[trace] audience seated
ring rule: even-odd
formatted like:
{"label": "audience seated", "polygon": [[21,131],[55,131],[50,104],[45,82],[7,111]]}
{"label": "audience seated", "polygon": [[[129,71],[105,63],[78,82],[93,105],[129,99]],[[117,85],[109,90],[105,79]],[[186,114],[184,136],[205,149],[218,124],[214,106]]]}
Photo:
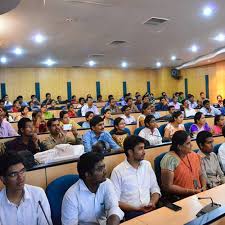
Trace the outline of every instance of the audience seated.
{"label": "audience seated", "polygon": [[142,113],[137,119],[137,127],[145,126],[144,125],[144,120],[146,116],[151,114],[151,104],[148,102],[144,102],[146,103],[143,103],[142,109]]}
{"label": "audience seated", "polygon": [[178,102],[181,103],[183,103],[181,102],[185,99],[184,94],[183,92],[179,92],[178,98]]}
{"label": "audience seated", "polygon": [[162,96],[160,97],[163,97],[167,102],[168,105],[170,101],[170,100],[167,94],[165,93],[167,92],[162,92]]}
{"label": "audience seated", "polygon": [[127,99],[131,97],[131,93],[128,93],[124,95],[121,99],[121,104],[120,102],[121,106],[127,105]]}
{"label": "audience seated", "polygon": [[76,111],[75,110],[73,104],[68,104],[67,107],[68,112],[68,116],[71,118],[77,117]]}
{"label": "audience seated", "polygon": [[59,110],[62,108],[57,106],[57,102],[53,99],[51,99],[49,107],[46,109],[51,110]]}
{"label": "audience seated", "polygon": [[18,100],[17,99],[13,101],[13,104],[11,110],[13,113],[19,112],[21,107],[21,105],[20,105]]}
{"label": "audience seated", "polygon": [[10,151],[12,150],[17,152],[20,151],[27,150],[34,154],[40,151],[41,151],[41,147],[40,142],[38,138],[37,133],[34,132],[33,125],[32,121],[28,118],[22,118],[18,123],[18,132],[20,136],[12,140],[5,143],[6,149],[6,151]]}
{"label": "audience seated", "polygon": [[[225,143],[222,143],[219,148],[218,151],[218,158],[220,162],[220,164],[222,168],[223,172],[225,172]],[[222,129],[222,133],[225,138],[225,125]]]}
{"label": "audience seated", "polygon": [[147,115],[145,118],[144,122],[145,124],[145,128],[140,131],[139,136],[140,136],[146,140],[147,140],[150,146],[152,146],[157,145],[162,143],[162,138],[160,133],[158,129],[157,130],[157,126],[155,118],[153,115]]}
{"label": "audience seated", "polygon": [[198,133],[196,140],[197,146],[198,144],[199,149],[198,153],[201,159],[201,164],[202,172],[206,180],[206,183],[208,188],[212,188],[225,183],[225,177],[223,172],[221,169],[217,156],[213,151],[213,143],[214,141],[211,133],[207,131],[202,131]]}
{"label": "audience seated", "polygon": [[8,107],[12,106],[12,104],[9,100],[9,98],[7,94],[3,96],[2,99],[4,102],[4,107]]}
{"label": "audience seated", "polygon": [[139,111],[141,111],[142,107],[142,97],[139,93],[139,95],[135,95],[136,99],[135,103],[134,103]]}
{"label": "audience seated", "polygon": [[[57,96],[57,102],[56,100],[57,104],[66,104],[67,103],[67,99],[66,101],[62,100],[62,96]],[[72,95],[72,97],[73,97],[73,96]]]}
{"label": "audience seated", "polygon": [[24,106],[28,106],[27,102],[23,101],[23,95],[22,97],[21,95],[17,97],[17,101],[18,100],[20,105],[22,106],[20,107]]}
{"label": "audience seated", "polygon": [[174,95],[174,96],[172,100],[169,104],[170,107],[171,105],[174,106],[175,110],[180,110],[180,106],[182,105],[178,102],[178,97]]}
{"label": "audience seated", "polygon": [[222,115],[225,115],[225,98],[223,101],[223,105],[221,109],[220,110]]}
{"label": "audience seated", "polygon": [[19,111],[21,113],[19,114],[15,117],[14,121],[18,121],[22,118],[27,118],[32,119],[32,117],[29,113],[30,111],[29,107],[25,106],[22,106]]}
{"label": "audience seated", "polygon": [[50,133],[49,137],[42,141],[41,143],[41,147],[42,151],[53,149],[56,145],[61,144],[70,144],[74,145],[77,144],[81,144],[82,142],[81,138],[78,135],[76,128],[72,127],[71,131],[73,135],[73,137],[69,137],[66,132],[62,130],[62,127],[60,127],[59,119],[53,118],[49,120],[48,119],[47,126]]}
{"label": "audience seated", "polygon": [[51,100],[51,94],[50,93],[46,93],[45,97],[46,95],[46,99],[42,102],[42,105],[50,105],[51,103],[52,98]]}
{"label": "audience seated", "polygon": [[79,105],[78,103],[77,108],[82,108],[84,105],[86,101],[85,100],[83,97],[80,97],[79,100]]}
{"label": "audience seated", "polygon": [[211,132],[211,129],[207,123],[204,115],[202,112],[197,112],[194,117],[194,124],[191,125],[190,130],[190,134],[195,138],[200,131],[207,131]]}
{"label": "audience seated", "polygon": [[214,135],[221,135],[222,133],[222,128],[223,128],[225,124],[224,117],[223,115],[216,115],[214,119],[214,126],[212,127],[212,131]]}
{"label": "audience seated", "polygon": [[200,110],[200,112],[201,112],[205,115],[209,116],[213,116],[220,115],[221,113],[221,111],[210,105],[210,101],[206,99],[206,100],[203,101],[203,106]]}
{"label": "audience seated", "polygon": [[[142,102],[143,104],[146,103],[150,103],[148,95],[147,97],[145,94],[142,98]],[[142,106],[143,108],[143,105]]]}
{"label": "audience seated", "polygon": [[119,117],[114,120],[114,128],[110,133],[112,137],[115,141],[120,147],[123,147],[123,143],[125,139],[129,134],[127,130],[125,130],[126,123],[125,122],[123,118]]}
{"label": "audience seated", "polygon": [[117,105],[116,106],[116,102],[114,98],[112,97],[110,97],[108,102],[109,104],[105,107],[105,111],[106,109],[110,109],[112,115],[113,114],[117,114],[121,113],[121,111]]}
{"label": "audience seated", "polygon": [[7,120],[6,118],[7,110],[4,108],[0,108],[0,137],[10,137],[19,135],[17,133],[12,126]]}
{"label": "audience seated", "polygon": [[124,144],[124,151],[126,156],[125,160],[114,168],[111,175],[111,180],[114,185],[119,203],[120,208],[124,211],[125,215],[125,219],[128,220],[132,218],[143,214],[151,211],[155,209],[161,194],[160,189],[157,182],[155,174],[153,170],[149,161],[144,160],[145,154],[145,140],[142,138],[137,136],[131,135],[125,139]]}
{"label": "audience seated", "polygon": [[218,95],[217,97],[217,101],[218,107],[223,107],[223,99],[221,95]]}
{"label": "audience seated", "polygon": [[110,109],[106,109],[104,112],[103,117],[104,122],[104,126],[113,126],[114,124],[114,120],[112,119],[111,110]]}
{"label": "audience seated", "polygon": [[77,104],[78,103],[76,97],[76,95],[72,95],[70,102],[70,104]]}
{"label": "audience seated", "polygon": [[190,94],[188,94],[188,100],[190,108],[195,109],[196,109],[198,104],[197,103],[194,99],[194,95]]}
{"label": "audience seated", "polygon": [[29,106],[31,110],[35,110],[39,109],[40,103],[36,97],[36,95],[31,95],[31,99],[28,103]]}
{"label": "audience seated", "polygon": [[160,99],[160,101],[156,106],[156,110],[159,111],[167,111],[168,109],[168,104],[167,100],[163,97],[160,97],[159,101]]}
{"label": "audience seated", "polygon": [[97,98],[97,102],[104,102],[103,99],[102,95],[98,95]]}
{"label": "audience seated", "polygon": [[82,116],[85,116],[86,112],[91,111],[95,114],[93,115],[99,115],[99,113],[98,109],[93,103],[93,99],[92,97],[88,97],[87,100],[87,104],[85,105],[81,108],[81,112]]}
{"label": "audience seated", "polygon": [[127,104],[125,105],[129,106],[132,113],[136,112],[140,112],[139,111],[137,107],[133,102],[133,100],[130,96],[129,98],[127,98],[126,102]]}
{"label": "audience seated", "polygon": [[74,120],[71,120],[68,114],[68,111],[61,111],[59,115],[60,119],[60,126],[65,130],[71,130],[64,127],[69,127],[67,126],[63,126],[66,125],[70,124],[71,126],[71,128],[77,129],[81,128],[81,126],[77,124]]}
{"label": "audience seated", "polygon": [[175,111],[172,115],[172,119],[170,121],[166,126],[164,132],[164,139],[169,140],[171,140],[173,136],[176,131],[182,130],[184,131],[185,129],[183,123],[182,125],[184,117],[181,111]]}
{"label": "audience seated", "polygon": [[194,116],[196,113],[195,109],[194,109],[190,106],[189,101],[184,99],[183,101],[182,99],[182,105],[184,113],[184,117],[187,117],[185,118],[190,117],[194,117]]}
{"label": "audience seated", "polygon": [[32,116],[33,126],[36,133],[42,133],[47,132],[47,124],[44,117],[41,112],[38,112],[36,111],[32,113]]}
{"label": "audience seated", "polygon": [[200,92],[200,99],[198,100],[200,104],[201,103],[203,106],[203,102],[204,100],[208,100],[206,97],[206,96],[204,92]]}
{"label": "audience seated", "polygon": [[90,111],[86,113],[85,116],[86,122],[85,120],[82,124],[82,128],[87,128],[85,129],[90,128],[90,120],[94,117],[94,113]]}
{"label": "audience seated", "polygon": [[152,115],[156,118],[154,119],[159,119],[160,117],[160,113],[158,112],[156,112],[155,104],[154,106],[152,103],[151,108],[151,115]]}
{"label": "audience seated", "polygon": [[201,170],[201,164],[199,155],[192,151],[192,147],[191,140],[190,136],[184,131],[176,131],[172,138],[172,144],[169,151],[163,158],[160,163],[161,169],[161,175],[162,187],[165,192],[169,195],[175,195],[183,197],[199,193],[206,189],[206,181],[203,174]]}
{"label": "audience seated", "polygon": [[[0,180],[4,183],[5,187],[0,192],[0,223],[6,225],[16,225],[20,224],[27,225],[48,225],[52,225],[51,217],[51,213],[49,203],[45,194],[44,190],[39,187],[32,186],[25,183],[26,173],[26,169],[24,165],[23,160],[19,155],[14,153],[15,154],[5,154],[0,157]],[[45,213],[44,215],[43,210]]]}
{"label": "audience seated", "polygon": [[121,108],[121,109],[123,113],[124,114],[120,117],[123,118],[126,124],[132,124],[136,123],[136,119],[131,115],[130,116],[131,112],[130,107],[126,105]]}
{"label": "audience seated", "polygon": [[86,132],[83,136],[83,142],[86,153],[92,150],[92,145],[101,140],[105,142],[107,147],[107,149],[118,150],[122,149],[116,143],[108,132],[104,131],[104,123],[103,119],[99,116],[94,116],[90,121],[90,126],[91,130]]}
{"label": "audience seated", "polygon": [[62,206],[62,225],[89,224],[97,224],[118,225],[123,218],[124,214],[118,205],[118,201],[116,195],[113,185],[110,180],[106,178],[106,170],[104,162],[104,157],[101,153],[89,152],[82,155],[77,165],[77,168],[80,179],[73,185],[69,189],[64,196]]}
{"label": "audience seated", "polygon": [[43,116],[45,120],[46,120],[50,119],[54,117],[54,114],[52,112],[48,111],[47,110],[47,105],[42,103],[40,110],[40,111],[42,115],[42,118]]}
{"label": "audience seated", "polygon": [[170,113],[166,115],[160,118],[160,119],[164,120],[169,121],[172,119],[172,116],[175,111],[175,107],[171,105],[172,106],[168,106],[168,113]]}

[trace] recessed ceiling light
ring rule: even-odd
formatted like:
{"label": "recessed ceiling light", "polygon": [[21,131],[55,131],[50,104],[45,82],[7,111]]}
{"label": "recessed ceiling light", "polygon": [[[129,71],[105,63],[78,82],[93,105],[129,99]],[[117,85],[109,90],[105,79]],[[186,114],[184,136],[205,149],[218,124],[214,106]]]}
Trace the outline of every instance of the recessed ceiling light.
{"label": "recessed ceiling light", "polygon": [[128,63],[124,61],[124,62],[121,63],[121,67],[123,68],[127,68],[128,64]]}
{"label": "recessed ceiling light", "polygon": [[221,42],[225,41],[225,35],[222,33],[218,34],[214,39],[215,40]]}
{"label": "recessed ceiling light", "polygon": [[56,64],[56,62],[49,58],[47,60],[42,63],[46,65],[48,66],[51,66],[55,64]]}
{"label": "recessed ceiling light", "polygon": [[161,62],[157,62],[156,65],[157,67],[161,67],[162,63]]}
{"label": "recessed ceiling light", "polygon": [[171,60],[174,61],[176,60],[176,56],[174,54],[172,57],[171,55]]}
{"label": "recessed ceiling light", "polygon": [[43,35],[39,34],[35,35],[34,39],[36,43],[42,43],[45,39]]}
{"label": "recessed ceiling light", "polygon": [[207,6],[205,7],[204,7],[202,12],[204,16],[208,17],[212,15],[213,11],[213,9],[211,7]]}
{"label": "recessed ceiling light", "polygon": [[92,67],[96,65],[96,62],[92,60],[91,59],[88,63],[89,66]]}
{"label": "recessed ceiling light", "polygon": [[3,64],[6,64],[7,62],[7,58],[3,56],[3,57],[0,58],[0,62]]}
{"label": "recessed ceiling light", "polygon": [[198,50],[198,46],[194,45],[192,45],[191,50],[193,52],[197,52]]}
{"label": "recessed ceiling light", "polygon": [[17,47],[14,49],[14,53],[17,55],[21,55],[23,52],[23,50],[21,48]]}

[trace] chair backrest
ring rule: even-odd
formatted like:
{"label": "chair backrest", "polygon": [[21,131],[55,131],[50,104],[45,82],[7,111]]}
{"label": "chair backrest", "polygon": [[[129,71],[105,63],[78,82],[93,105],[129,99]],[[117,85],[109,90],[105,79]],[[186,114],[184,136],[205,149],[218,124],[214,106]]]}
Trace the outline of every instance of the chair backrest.
{"label": "chair backrest", "polygon": [[64,196],[66,192],[72,185],[78,181],[79,177],[78,175],[69,174],[58,178],[53,181],[48,185],[46,189],[46,193],[50,206],[51,210],[51,214],[53,225],[61,225],[61,211],[62,201]]}
{"label": "chair backrest", "polygon": [[129,128],[125,128],[124,131],[125,131],[129,134],[127,135],[131,135],[130,129]]}
{"label": "chair backrest", "polygon": [[213,150],[215,154],[218,154],[219,146],[220,148],[221,144],[217,144],[215,145]]}
{"label": "chair backrest", "polygon": [[165,153],[162,153],[158,156],[156,157],[154,161],[155,171],[156,176],[158,183],[159,186],[161,186],[161,170],[160,163],[163,157],[164,157],[167,152],[163,152]]}
{"label": "chair backrest", "polygon": [[104,115],[105,107],[104,107],[102,108],[101,109],[101,115]]}
{"label": "chair backrest", "polygon": [[81,111],[81,107],[79,110],[78,108],[77,115],[79,117],[81,117],[82,116]]}
{"label": "chair backrest", "polygon": [[162,124],[158,129],[162,137],[164,137],[164,130],[167,124],[166,122],[166,124]]}
{"label": "chair backrest", "polygon": [[139,127],[135,129],[134,134],[135,135],[137,136],[140,132],[140,131],[146,127],[143,126],[141,127]]}
{"label": "chair backrest", "polygon": [[184,123],[184,126],[187,133],[190,133],[190,128],[192,124],[195,124],[192,122],[186,122],[188,123]]}

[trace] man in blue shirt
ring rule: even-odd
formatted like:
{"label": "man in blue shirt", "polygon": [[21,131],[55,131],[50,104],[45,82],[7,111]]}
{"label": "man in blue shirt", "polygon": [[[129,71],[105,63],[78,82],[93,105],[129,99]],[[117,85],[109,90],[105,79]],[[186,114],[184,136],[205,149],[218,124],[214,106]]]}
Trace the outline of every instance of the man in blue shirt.
{"label": "man in blue shirt", "polygon": [[118,150],[120,150],[120,146],[116,144],[116,143],[108,132],[104,131],[104,120],[99,116],[95,116],[91,119],[90,124],[91,130],[86,132],[83,136],[83,144],[86,152],[88,152],[92,151],[92,147],[96,142],[100,141],[104,141],[106,145],[107,149]]}

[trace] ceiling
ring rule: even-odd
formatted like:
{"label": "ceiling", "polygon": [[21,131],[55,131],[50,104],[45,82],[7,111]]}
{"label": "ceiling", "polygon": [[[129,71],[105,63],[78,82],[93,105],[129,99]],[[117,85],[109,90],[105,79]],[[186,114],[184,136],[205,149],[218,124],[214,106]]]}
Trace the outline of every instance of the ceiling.
{"label": "ceiling", "polygon": [[[194,59],[202,55],[208,54],[219,48],[225,46],[225,42],[217,42],[212,38],[220,32],[225,32],[225,14],[223,9],[225,8],[225,1],[221,0],[213,1],[214,9],[214,15],[209,18],[202,17],[202,8],[209,2],[204,0],[93,0],[82,0],[78,1],[66,0],[22,0],[17,8],[0,16],[0,56],[5,55],[8,59],[7,67],[44,67],[41,63],[47,58],[51,58],[57,62],[56,67],[87,66],[86,62],[91,59],[94,59],[97,63],[96,67],[119,67],[122,60],[128,61],[128,66],[134,68],[154,68],[157,61],[161,61],[163,66],[177,66]],[[170,19],[166,23],[156,26],[142,24],[151,17],[157,17]],[[41,33],[48,39],[42,44],[34,43],[32,39],[36,33]],[[12,52],[12,48],[19,46],[24,49],[24,54],[20,56],[15,56]],[[116,40],[122,40],[128,43],[115,46],[108,44]],[[199,45],[199,51],[196,53],[191,52],[189,48],[193,44]],[[94,54],[104,54],[104,56],[94,58],[88,56]],[[175,54],[179,60],[172,62],[170,58]]]}

